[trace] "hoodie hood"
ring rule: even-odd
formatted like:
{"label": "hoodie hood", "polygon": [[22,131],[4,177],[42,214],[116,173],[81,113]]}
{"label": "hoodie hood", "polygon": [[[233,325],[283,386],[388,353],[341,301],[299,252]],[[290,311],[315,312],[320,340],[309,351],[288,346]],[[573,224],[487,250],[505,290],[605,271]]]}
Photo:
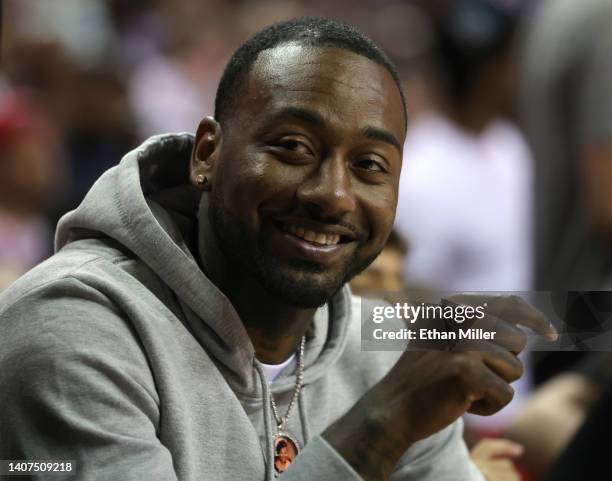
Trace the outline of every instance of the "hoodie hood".
{"label": "hoodie hood", "polygon": [[[228,298],[211,282],[200,268],[191,250],[198,231],[198,208],[207,201],[203,194],[189,183],[189,164],[194,139],[192,134],[183,133],[157,136],[151,138],[125,156],[118,165],[105,172],[92,187],[78,208],[64,216],[59,222],[56,234],[55,245],[56,251],[76,240],[106,237],[113,239],[131,252],[157,275],[179,299],[187,322],[194,335],[220,368],[228,381],[237,392],[260,397],[262,392],[258,370],[253,368],[256,363],[254,348],[238,315]],[[310,383],[323,375],[328,367],[340,357],[346,341],[351,308],[350,291],[346,286],[317,312],[306,342],[304,384]],[[296,380],[290,369],[286,369],[287,374],[279,377],[274,386],[274,392],[292,389]]]}

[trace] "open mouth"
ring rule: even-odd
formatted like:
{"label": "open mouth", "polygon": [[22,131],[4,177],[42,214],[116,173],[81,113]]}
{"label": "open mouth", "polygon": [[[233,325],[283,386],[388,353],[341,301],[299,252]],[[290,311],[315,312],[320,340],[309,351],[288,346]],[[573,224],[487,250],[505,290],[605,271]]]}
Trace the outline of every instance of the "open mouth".
{"label": "open mouth", "polygon": [[290,223],[280,223],[279,227],[281,230],[307,242],[317,246],[334,246],[342,243],[346,243],[352,240],[349,236],[336,233],[323,232],[310,229]]}
{"label": "open mouth", "polygon": [[274,238],[274,245],[275,253],[281,257],[293,259],[297,258],[322,265],[332,263],[350,254],[352,250],[347,246],[354,245],[359,239],[357,231],[346,225],[321,222],[307,218],[297,217],[274,218],[273,224],[282,235]]}

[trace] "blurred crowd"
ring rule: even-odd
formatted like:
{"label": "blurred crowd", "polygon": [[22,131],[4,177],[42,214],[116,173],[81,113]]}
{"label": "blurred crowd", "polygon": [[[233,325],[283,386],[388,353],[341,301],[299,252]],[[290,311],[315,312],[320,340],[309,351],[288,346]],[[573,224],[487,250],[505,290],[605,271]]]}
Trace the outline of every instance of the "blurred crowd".
{"label": "blurred crowd", "polygon": [[[5,0],[3,4],[0,82],[0,290],[53,252],[53,227],[61,215],[77,206],[97,177],[148,136],[165,132],[194,131],[201,117],[212,114],[216,87],[226,60],[249,35],[274,21],[304,15],[330,16],[350,22],[372,37],[397,64],[407,95],[409,120],[395,229],[387,249],[353,285],[357,292],[397,292],[411,288],[455,291],[606,290],[612,283],[612,42],[612,0],[333,0],[52,0]],[[485,436],[504,436],[520,442],[524,449],[499,445],[474,450],[477,455],[518,458],[523,480],[544,480],[569,444],[600,398],[608,382],[609,359],[604,355],[536,354],[524,359],[529,368],[512,405],[490,420],[466,419],[472,443]],[[497,477],[493,469],[488,481],[519,478]]]}

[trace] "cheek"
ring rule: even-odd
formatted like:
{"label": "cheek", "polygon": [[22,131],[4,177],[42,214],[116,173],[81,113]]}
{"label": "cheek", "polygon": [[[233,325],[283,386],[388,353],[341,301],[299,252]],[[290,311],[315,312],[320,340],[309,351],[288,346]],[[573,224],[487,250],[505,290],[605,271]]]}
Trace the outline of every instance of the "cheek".
{"label": "cheek", "polygon": [[370,241],[378,248],[382,248],[392,228],[394,221],[397,202],[397,194],[389,188],[385,188],[381,187],[375,191],[371,191],[366,195],[361,196],[361,204],[370,229]]}
{"label": "cheek", "polygon": [[286,202],[294,197],[302,178],[301,169],[284,164],[266,154],[245,155],[239,160],[233,163],[228,163],[223,170],[223,175],[219,187],[223,190],[226,208],[232,212],[244,222],[255,228],[260,222],[260,209],[268,205],[273,205],[281,201]]}

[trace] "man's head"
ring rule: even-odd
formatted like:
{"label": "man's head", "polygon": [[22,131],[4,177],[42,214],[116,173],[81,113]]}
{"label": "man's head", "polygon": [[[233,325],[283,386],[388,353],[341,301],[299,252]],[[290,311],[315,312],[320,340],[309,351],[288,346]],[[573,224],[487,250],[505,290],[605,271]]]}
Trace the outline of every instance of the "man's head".
{"label": "man's head", "polygon": [[290,460],[289,455],[287,444],[281,441],[277,447],[277,455],[280,461],[284,462],[288,460]]}
{"label": "man's head", "polygon": [[[289,305],[313,307],[323,304],[348,280],[366,267],[383,248],[394,220],[401,163],[401,150],[406,128],[405,105],[397,77],[389,61],[367,38],[352,28],[329,20],[306,18],[274,25],[256,35],[236,51],[228,65],[219,86],[216,105],[216,120],[206,117],[199,126],[192,160],[191,179],[210,194],[209,218],[220,247],[228,261]],[[195,179],[207,178],[204,186]]]}
{"label": "man's head", "polygon": [[[434,16],[436,43],[435,55],[438,59],[442,75],[445,79],[447,94],[451,103],[455,108],[473,110],[475,102],[482,104],[486,103],[493,116],[510,114],[514,101],[514,55],[515,35],[526,2],[521,0],[510,2],[495,0],[457,0]],[[438,4],[434,1],[433,8]]]}
{"label": "man's head", "polygon": [[288,460],[290,460],[287,447],[284,447],[279,450],[278,457],[280,461],[285,462]]}

